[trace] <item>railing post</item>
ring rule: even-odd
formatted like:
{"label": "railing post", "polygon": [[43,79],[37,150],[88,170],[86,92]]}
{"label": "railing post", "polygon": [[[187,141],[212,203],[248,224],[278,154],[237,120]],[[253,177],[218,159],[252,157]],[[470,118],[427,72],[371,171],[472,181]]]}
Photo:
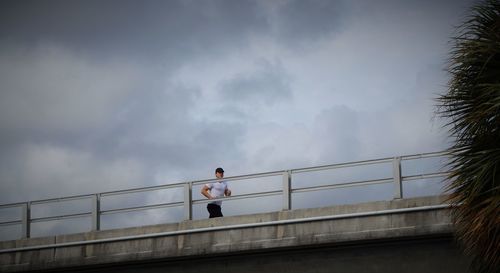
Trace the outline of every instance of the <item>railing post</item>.
{"label": "railing post", "polygon": [[22,234],[23,238],[30,238],[31,214],[31,202],[28,202],[22,205]]}
{"label": "railing post", "polygon": [[394,190],[394,199],[399,199],[403,198],[402,185],[401,165],[401,157],[394,157],[393,162],[393,170]]}
{"label": "railing post", "polygon": [[92,231],[96,231],[100,230],[100,194],[94,194],[92,200],[93,205],[92,212]]}
{"label": "railing post", "polygon": [[192,182],[188,182],[184,184],[184,219],[187,220],[192,220]]}
{"label": "railing post", "polygon": [[283,210],[291,210],[292,206],[291,201],[291,171],[285,171],[283,174]]}

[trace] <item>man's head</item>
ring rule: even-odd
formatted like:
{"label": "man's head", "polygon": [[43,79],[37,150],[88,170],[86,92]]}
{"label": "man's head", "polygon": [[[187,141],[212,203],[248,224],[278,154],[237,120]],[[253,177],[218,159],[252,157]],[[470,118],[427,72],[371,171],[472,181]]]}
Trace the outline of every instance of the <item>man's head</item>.
{"label": "man's head", "polygon": [[223,169],[219,167],[219,169],[218,167],[215,171],[215,176],[218,178],[223,178],[224,174],[224,170]]}

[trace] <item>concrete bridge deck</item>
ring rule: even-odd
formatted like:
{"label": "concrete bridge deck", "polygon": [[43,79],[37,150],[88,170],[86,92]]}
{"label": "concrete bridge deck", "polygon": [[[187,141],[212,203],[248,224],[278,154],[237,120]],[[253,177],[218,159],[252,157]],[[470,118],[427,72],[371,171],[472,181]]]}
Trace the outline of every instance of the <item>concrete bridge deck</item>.
{"label": "concrete bridge deck", "polygon": [[469,260],[460,253],[453,240],[453,230],[447,205],[443,203],[445,197],[441,196],[426,197],[307,209],[199,220],[184,221],[177,224],[168,224],[102,231],[0,242],[0,272],[41,272],[64,271],[99,272],[209,272],[391,272],[468,272]]}

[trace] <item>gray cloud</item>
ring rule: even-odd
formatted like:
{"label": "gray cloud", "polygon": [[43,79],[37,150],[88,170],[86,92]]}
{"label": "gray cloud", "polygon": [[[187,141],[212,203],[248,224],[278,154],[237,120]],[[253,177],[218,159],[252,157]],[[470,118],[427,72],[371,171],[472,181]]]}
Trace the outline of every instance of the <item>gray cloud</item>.
{"label": "gray cloud", "polygon": [[323,147],[318,147],[317,153],[318,153],[320,160],[327,162],[329,160],[335,159],[338,155],[342,155],[343,160],[350,161],[357,159],[364,147],[359,138],[361,125],[359,121],[358,113],[345,106],[336,106],[329,109],[325,110],[318,114],[315,124],[314,132],[314,136]]}
{"label": "gray cloud", "polygon": [[15,47],[9,44],[1,47],[0,56],[0,79],[2,83],[2,99],[0,103],[0,124],[4,132],[11,129],[24,130],[55,131],[78,132],[102,127],[101,121],[111,115],[127,95],[135,88],[137,72],[135,68],[127,64],[111,62],[103,65],[55,45],[43,45],[37,48]]}
{"label": "gray cloud", "polygon": [[220,87],[221,99],[246,105],[251,108],[263,104],[269,106],[274,104],[277,102],[290,100],[292,96],[292,92],[290,86],[290,80],[283,68],[280,64],[274,65],[266,61],[259,62],[258,69],[252,73],[238,74],[226,81],[222,82]]}
{"label": "gray cloud", "polygon": [[[3,167],[0,173],[2,192],[19,192],[15,195],[8,194],[2,197],[3,202],[15,202],[13,198],[30,199],[51,196],[55,187],[64,195],[91,192],[163,182],[179,179],[202,177],[206,169],[199,167],[213,164],[213,157],[223,162],[228,157],[237,158],[236,139],[245,131],[237,124],[218,122],[197,122],[192,118],[193,103],[201,95],[198,89],[171,82],[161,69],[131,65],[127,62],[117,61],[98,65],[96,60],[85,55],[79,55],[58,46],[45,45],[33,51],[8,47],[2,47],[0,62],[2,88],[0,114],[0,147],[3,152],[0,158]],[[35,181],[40,185],[46,185],[39,191],[29,191]],[[170,175],[162,175],[163,169]],[[127,179],[120,175],[127,174]]]}
{"label": "gray cloud", "polygon": [[336,32],[341,31],[342,27],[343,17],[347,12],[347,5],[342,1],[318,0],[310,1],[290,0],[292,1],[273,2],[270,10],[269,8],[269,20],[273,28],[272,34],[281,39],[283,43],[287,44],[292,47],[303,44],[313,42],[318,39],[321,39]]}
{"label": "gray cloud", "polygon": [[263,29],[266,25],[254,1],[206,1],[202,2],[192,1],[138,1],[134,0],[120,1],[109,0],[105,1],[71,1],[46,0],[33,2],[23,1],[3,1],[0,11],[0,38],[34,44],[43,41],[50,41],[58,43],[105,58],[111,54],[126,54],[132,57],[140,56],[154,60],[159,58],[168,65],[180,58],[195,54],[202,54],[218,52],[227,46],[244,44],[248,34]]}

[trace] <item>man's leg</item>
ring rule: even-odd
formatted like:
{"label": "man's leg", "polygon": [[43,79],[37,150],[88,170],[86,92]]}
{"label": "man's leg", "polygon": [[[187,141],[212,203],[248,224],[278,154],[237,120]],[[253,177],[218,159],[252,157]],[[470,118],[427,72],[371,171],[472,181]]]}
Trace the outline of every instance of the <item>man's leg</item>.
{"label": "man's leg", "polygon": [[213,204],[208,204],[207,207],[207,209],[209,213],[209,218],[221,217],[223,216],[221,211],[221,207],[219,205]]}
{"label": "man's leg", "polygon": [[213,209],[212,204],[208,204],[207,207],[207,209],[209,213],[209,218],[213,218]]}
{"label": "man's leg", "polygon": [[216,207],[216,212],[215,217],[223,217],[223,215],[221,210],[221,206],[217,205],[215,205]]}

